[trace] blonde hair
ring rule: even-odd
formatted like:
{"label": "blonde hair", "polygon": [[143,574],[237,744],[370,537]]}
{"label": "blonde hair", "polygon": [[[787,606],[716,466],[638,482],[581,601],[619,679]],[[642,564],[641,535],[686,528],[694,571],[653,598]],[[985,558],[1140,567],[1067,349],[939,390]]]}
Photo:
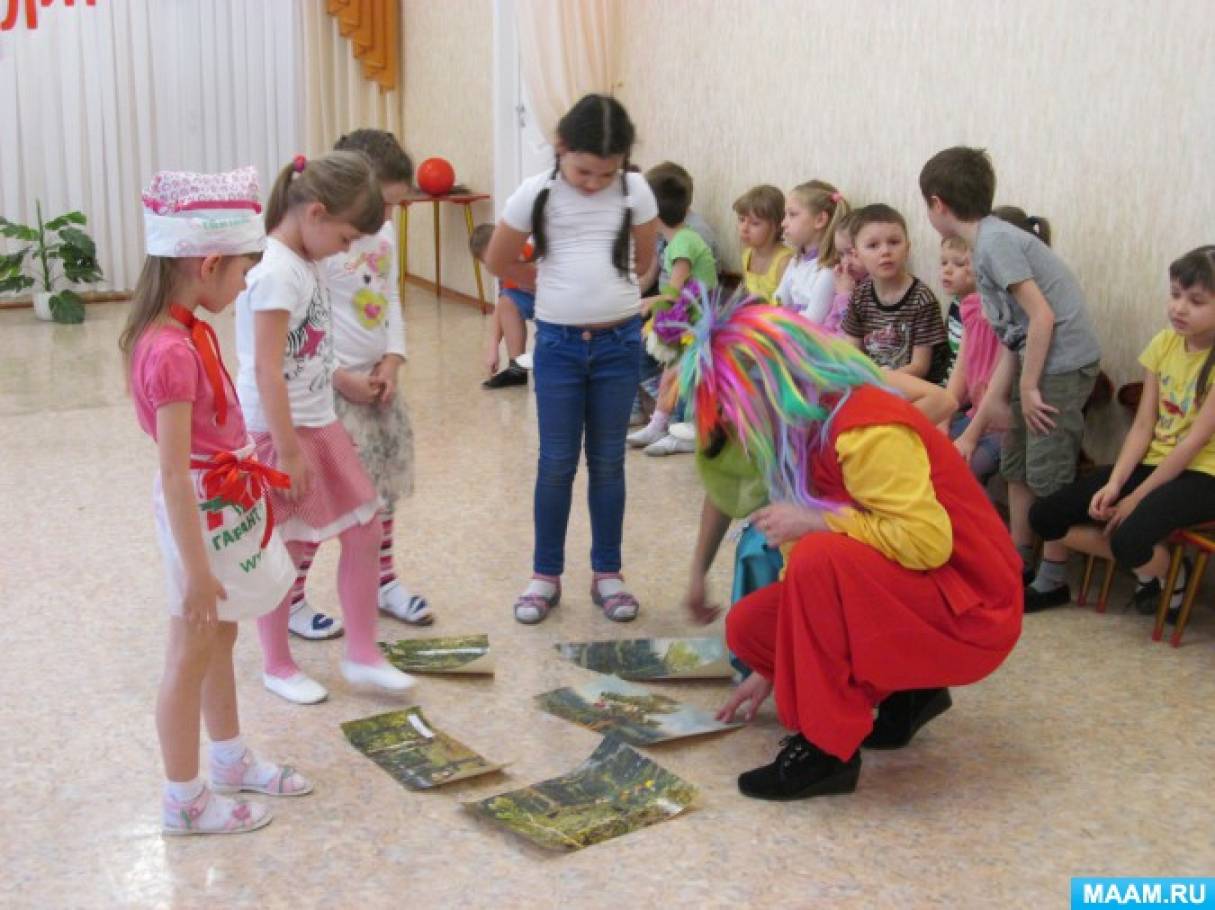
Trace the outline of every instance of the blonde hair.
{"label": "blonde hair", "polygon": [[753,187],[737,198],[733,204],[733,211],[740,216],[750,215],[771,223],[775,226],[775,236],[778,241],[782,235],[781,224],[784,212],[784,195],[777,187],[765,184]]}
{"label": "blonde hair", "polygon": [[265,227],[268,234],[278,226],[291,208],[297,205],[318,202],[324,206],[330,216],[345,222],[364,234],[376,234],[384,223],[384,212],[381,191],[369,158],[361,151],[334,151],[316,159],[306,160],[299,156],[280,171],[271,191],[265,210]]}
{"label": "blonde hair", "polygon": [[796,186],[790,193],[799,203],[814,213],[826,213],[830,217],[818,246],[818,263],[824,267],[833,267],[840,261],[840,255],[834,240],[835,231],[851,211],[846,199],[834,186],[824,181],[815,179]]}
{"label": "blonde hair", "polygon": [[181,282],[176,258],[147,256],[138,279],[125,325],[120,335],[118,345],[123,357],[124,371],[129,383],[132,354],[135,346],[147,329],[168,310],[172,297]]}
{"label": "blonde hair", "polygon": [[952,250],[961,253],[970,253],[970,247],[966,240],[957,236],[950,236],[942,239],[941,244],[941,248]]}

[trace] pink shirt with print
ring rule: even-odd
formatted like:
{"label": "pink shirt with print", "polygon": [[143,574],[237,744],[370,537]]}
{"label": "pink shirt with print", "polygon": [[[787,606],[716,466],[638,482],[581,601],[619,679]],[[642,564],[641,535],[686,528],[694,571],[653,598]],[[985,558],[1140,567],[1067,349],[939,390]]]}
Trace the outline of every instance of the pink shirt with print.
{"label": "pink shirt with print", "polygon": [[250,441],[232,382],[224,374],[224,387],[228,403],[225,426],[215,424],[216,412],[215,397],[204,371],[202,361],[185,329],[174,326],[154,326],[146,331],[136,343],[132,356],[131,391],[139,424],[148,435],[156,439],[156,411],[166,404],[187,401],[192,403],[190,452],[205,455],[241,449]]}

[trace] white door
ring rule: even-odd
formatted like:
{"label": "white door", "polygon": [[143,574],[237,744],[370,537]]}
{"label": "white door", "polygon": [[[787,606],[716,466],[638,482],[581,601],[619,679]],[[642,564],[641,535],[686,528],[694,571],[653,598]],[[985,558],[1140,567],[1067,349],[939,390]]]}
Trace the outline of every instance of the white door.
{"label": "white door", "polygon": [[521,72],[515,0],[493,0],[494,62],[493,106],[494,110],[494,197],[495,213],[499,215],[506,200],[523,179],[551,167],[553,162],[553,150],[547,139],[540,132],[529,108]]}

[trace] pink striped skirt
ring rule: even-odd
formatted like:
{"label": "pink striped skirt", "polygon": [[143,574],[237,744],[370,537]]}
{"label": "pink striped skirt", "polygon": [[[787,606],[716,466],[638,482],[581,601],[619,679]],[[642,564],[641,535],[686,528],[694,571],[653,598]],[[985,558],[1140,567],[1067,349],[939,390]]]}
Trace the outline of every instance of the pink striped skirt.
{"label": "pink striped skirt", "polygon": [[[311,489],[305,497],[289,499],[282,490],[271,489],[269,495],[277,528],[285,541],[304,541],[318,543],[337,536],[350,527],[365,524],[374,518],[380,507],[379,498],[348,433],[339,420],[322,427],[297,427],[295,431],[311,475]],[[253,436],[257,456],[263,463],[282,469],[270,433],[254,432]]]}

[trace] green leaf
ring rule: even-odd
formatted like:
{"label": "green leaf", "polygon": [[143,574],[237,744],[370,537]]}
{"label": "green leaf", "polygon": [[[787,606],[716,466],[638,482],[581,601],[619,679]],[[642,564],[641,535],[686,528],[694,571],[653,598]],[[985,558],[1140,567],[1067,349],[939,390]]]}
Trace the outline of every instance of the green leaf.
{"label": "green leaf", "polygon": [[86,217],[82,212],[74,211],[59,216],[47,222],[44,226],[45,231],[55,231],[69,224],[78,224],[83,225],[87,223]]}
{"label": "green leaf", "polygon": [[0,236],[27,241],[37,241],[39,236],[36,229],[9,221],[0,216]]}
{"label": "green leaf", "polygon": [[35,284],[34,279],[21,275],[18,275],[10,277],[0,278],[0,294],[18,293],[27,289]]}
{"label": "green leaf", "polygon": [[50,307],[54,321],[65,324],[74,324],[83,323],[85,314],[83,298],[71,290],[65,290],[50,297]]}
{"label": "green leaf", "polygon": [[6,276],[19,274],[28,248],[7,254],[0,255],[0,276]]}
{"label": "green leaf", "polygon": [[61,242],[58,252],[62,256],[66,247],[78,258],[95,258],[96,250],[95,243],[88,234],[76,228],[66,227],[59,231],[59,238]]}

